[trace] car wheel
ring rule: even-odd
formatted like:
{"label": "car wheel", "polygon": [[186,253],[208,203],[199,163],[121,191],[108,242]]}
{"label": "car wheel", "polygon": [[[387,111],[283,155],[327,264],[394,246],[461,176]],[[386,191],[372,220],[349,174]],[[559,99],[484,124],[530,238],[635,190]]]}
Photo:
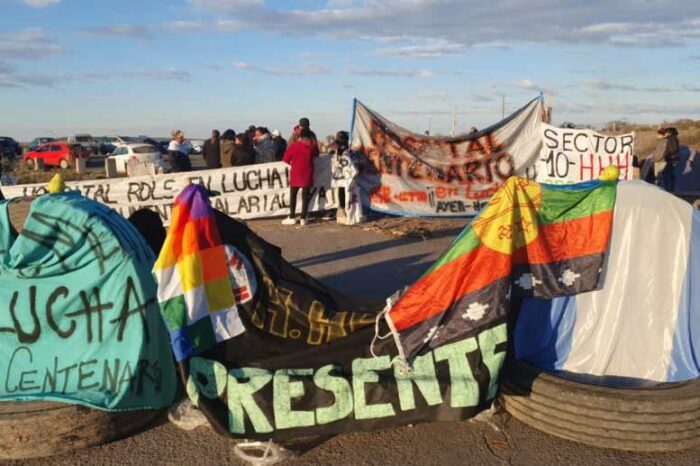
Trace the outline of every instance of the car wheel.
{"label": "car wheel", "polygon": [[65,169],[67,169],[69,166],[69,164],[67,160],[62,158],[59,164],[60,168]]}
{"label": "car wheel", "polygon": [[650,387],[636,388],[612,387],[579,382],[547,372],[527,362],[512,360],[504,368],[501,386],[501,400],[507,412],[520,421],[536,429],[555,436],[598,447],[635,451],[671,451],[700,446],[700,379],[683,382],[657,384]]}

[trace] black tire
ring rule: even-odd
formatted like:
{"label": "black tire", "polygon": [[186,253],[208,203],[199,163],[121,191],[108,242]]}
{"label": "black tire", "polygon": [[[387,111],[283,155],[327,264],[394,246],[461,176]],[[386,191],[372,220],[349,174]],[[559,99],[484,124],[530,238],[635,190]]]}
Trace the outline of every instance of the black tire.
{"label": "black tire", "polygon": [[614,388],[578,382],[553,375],[522,361],[510,361],[504,369],[501,387],[501,400],[507,412],[520,421],[543,432],[566,439],[598,447],[634,451],[671,451],[685,449],[700,445],[700,379],[685,382],[660,384],[650,388]]}
{"label": "black tire", "polygon": [[162,410],[132,411],[113,413],[91,409],[79,406],[48,402],[0,402],[0,459],[23,459],[57,455],[78,449],[104,444],[140,431],[160,414]]}

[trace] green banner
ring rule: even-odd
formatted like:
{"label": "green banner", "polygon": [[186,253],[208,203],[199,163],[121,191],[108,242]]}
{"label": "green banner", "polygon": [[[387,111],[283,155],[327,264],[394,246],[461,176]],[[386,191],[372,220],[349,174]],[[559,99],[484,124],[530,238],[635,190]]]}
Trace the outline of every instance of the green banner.
{"label": "green banner", "polygon": [[33,201],[22,232],[18,237],[10,225],[7,202],[0,203],[0,356],[0,400],[50,400],[75,403],[106,410],[127,410],[167,407],[175,399],[176,377],[167,334],[159,314],[156,284],[150,272],[155,258],[143,238],[126,220],[113,210],[72,192],[42,196]]}

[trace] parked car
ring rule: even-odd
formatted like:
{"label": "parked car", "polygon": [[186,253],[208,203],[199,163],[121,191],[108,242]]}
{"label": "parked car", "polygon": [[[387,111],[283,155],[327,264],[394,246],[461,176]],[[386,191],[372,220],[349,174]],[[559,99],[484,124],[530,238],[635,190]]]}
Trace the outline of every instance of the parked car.
{"label": "parked car", "polygon": [[99,144],[95,138],[88,134],[75,134],[67,138],[67,142],[73,144],[79,144],[83,147],[87,149],[90,153],[94,155],[98,154],[99,148]]}
{"label": "parked car", "polygon": [[89,158],[89,152],[79,144],[70,143],[58,141],[42,144],[34,151],[27,152],[23,157],[22,162],[30,169],[34,168],[37,159],[43,159],[45,166],[57,166],[64,169],[74,165],[75,161],[78,157],[83,158]]}
{"label": "parked car", "polygon": [[157,168],[163,167],[163,162],[161,154],[156,147],[150,144],[142,143],[129,143],[118,147],[114,151],[111,156],[107,157],[107,160],[114,159],[116,162],[116,167],[117,173],[123,174],[127,174],[127,164],[130,159],[135,159],[142,163],[153,162]]}
{"label": "parked car", "polygon": [[190,140],[190,145],[191,143],[192,150],[189,154],[195,154],[199,155],[203,153],[204,140]]}
{"label": "parked car", "polygon": [[56,138],[52,137],[38,137],[36,138],[35,138],[29,143],[28,148],[29,151],[34,151],[41,145],[50,142],[56,141]]}
{"label": "parked car", "polygon": [[6,158],[13,159],[17,156],[20,156],[22,152],[19,143],[11,137],[0,137],[0,157],[4,157]]}

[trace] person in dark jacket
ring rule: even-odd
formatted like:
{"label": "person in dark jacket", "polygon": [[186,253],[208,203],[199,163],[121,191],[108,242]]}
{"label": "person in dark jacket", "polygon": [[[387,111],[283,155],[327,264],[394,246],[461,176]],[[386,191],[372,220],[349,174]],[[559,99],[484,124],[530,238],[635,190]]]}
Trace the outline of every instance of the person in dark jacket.
{"label": "person in dark jacket", "polygon": [[240,166],[251,165],[255,163],[256,154],[254,149],[249,142],[246,133],[238,133],[236,136],[231,159],[231,166]]}
{"label": "person in dark jacket", "polygon": [[211,138],[205,141],[204,144],[202,154],[207,168],[210,169],[221,168],[220,141],[220,132],[217,130],[213,130]]}
{"label": "person in dark jacket", "polygon": [[318,147],[308,128],[302,128],[299,140],[289,146],[283,157],[283,161],[291,166],[289,183],[290,187],[290,216],[282,221],[282,225],[292,225],[296,224],[296,208],[297,196],[300,189],[302,196],[301,217],[299,221],[300,225],[306,225],[308,212],[308,206],[310,199],[310,189],[313,185],[314,171],[314,160],[319,154]]}
{"label": "person in dark jacket", "polygon": [[281,161],[287,148],[287,142],[281,135],[280,130],[274,130],[271,134],[275,149],[275,161]]}
{"label": "person in dark jacket", "polygon": [[655,162],[665,161],[666,164],[656,181],[662,188],[671,193],[675,191],[675,169],[680,159],[680,145],[676,128],[662,128],[657,133],[658,142],[652,160]]}
{"label": "person in dark jacket", "polygon": [[222,167],[231,167],[231,161],[233,156],[235,145],[235,141],[236,135],[235,131],[231,129],[227,129],[223,134],[220,139],[220,159]]}

